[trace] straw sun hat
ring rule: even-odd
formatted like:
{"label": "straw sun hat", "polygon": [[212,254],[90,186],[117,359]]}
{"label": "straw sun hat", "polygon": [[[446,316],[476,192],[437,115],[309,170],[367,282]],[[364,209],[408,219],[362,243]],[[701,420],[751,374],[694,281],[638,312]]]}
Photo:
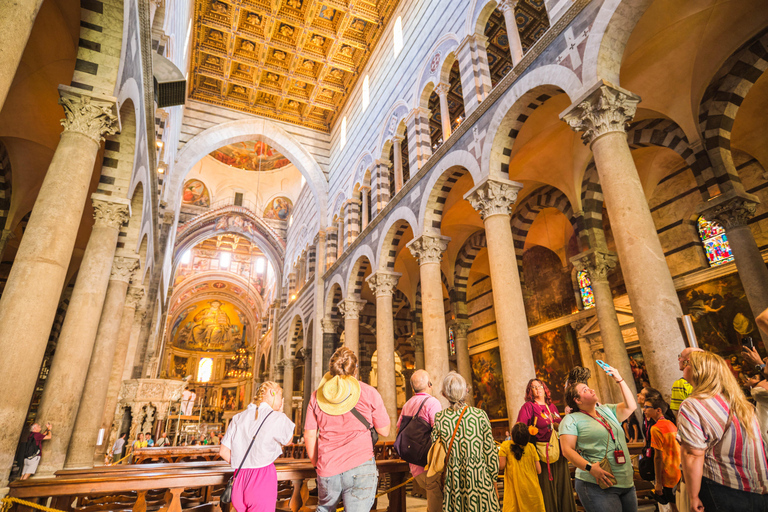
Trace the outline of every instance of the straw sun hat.
{"label": "straw sun hat", "polygon": [[359,382],[352,376],[344,376],[340,375],[334,376],[326,372],[317,390],[316,398],[318,405],[323,412],[334,416],[341,415],[352,410],[359,400],[361,392],[361,388]]}

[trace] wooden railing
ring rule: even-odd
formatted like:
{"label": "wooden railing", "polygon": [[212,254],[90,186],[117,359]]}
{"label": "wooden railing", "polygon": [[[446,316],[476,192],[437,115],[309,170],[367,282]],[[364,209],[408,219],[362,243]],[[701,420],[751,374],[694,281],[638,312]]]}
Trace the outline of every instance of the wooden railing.
{"label": "wooden railing", "polygon": [[[78,470],[65,470],[57,472],[55,478],[35,479],[14,482],[10,486],[9,496],[44,505],[51,499],[50,508],[66,512],[221,512],[219,498],[233,470],[224,461],[201,461],[195,462],[160,464],[124,465]],[[310,482],[316,478],[315,470],[309,461],[301,460],[283,461],[276,462],[278,483],[278,501],[276,510],[287,512],[311,512],[316,508],[317,498],[310,491]],[[408,464],[401,460],[378,460],[377,464],[380,476],[379,491],[385,491],[402,483],[409,474]],[[392,491],[388,496],[388,510],[392,512],[405,512],[405,486]],[[15,503],[9,512],[33,512],[33,507]]]}
{"label": "wooden railing", "polygon": [[133,464],[142,464],[164,462],[170,463],[183,462],[220,460],[219,453],[220,446],[216,445],[203,445],[199,446],[182,446],[156,447],[135,449],[133,453]]}

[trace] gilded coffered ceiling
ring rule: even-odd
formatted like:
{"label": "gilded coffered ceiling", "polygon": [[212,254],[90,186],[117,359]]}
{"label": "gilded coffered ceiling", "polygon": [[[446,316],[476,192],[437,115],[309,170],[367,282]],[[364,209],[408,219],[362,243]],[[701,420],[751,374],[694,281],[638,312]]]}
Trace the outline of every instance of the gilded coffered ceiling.
{"label": "gilded coffered ceiling", "polygon": [[329,131],[396,6],[398,0],[327,0],[322,3],[316,0],[196,0],[192,48],[190,97],[204,102],[244,111],[324,131]]}

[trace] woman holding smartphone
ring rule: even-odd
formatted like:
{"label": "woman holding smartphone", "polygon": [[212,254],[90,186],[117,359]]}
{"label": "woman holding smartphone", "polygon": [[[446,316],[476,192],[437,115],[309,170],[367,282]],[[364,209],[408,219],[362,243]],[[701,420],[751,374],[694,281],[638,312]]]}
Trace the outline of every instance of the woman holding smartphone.
{"label": "woman holding smartphone", "polygon": [[617,404],[600,404],[596,392],[583,383],[570,384],[566,391],[566,402],[573,412],[563,418],[559,429],[562,454],[577,467],[575,489],[586,512],[637,512],[637,500],[633,478],[633,468],[629,459],[629,452],[621,425],[636,409],[635,396],[617,370],[601,361],[597,362],[619,386],[624,401]]}

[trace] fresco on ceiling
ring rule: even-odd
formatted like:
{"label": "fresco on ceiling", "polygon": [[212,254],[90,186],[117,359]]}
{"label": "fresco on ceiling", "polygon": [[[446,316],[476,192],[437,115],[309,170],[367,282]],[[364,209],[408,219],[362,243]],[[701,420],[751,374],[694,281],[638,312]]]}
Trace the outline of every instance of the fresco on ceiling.
{"label": "fresco on ceiling", "polygon": [[485,410],[491,420],[497,420],[507,418],[507,412],[506,401],[499,348],[498,347],[470,356],[470,361],[473,373],[472,377],[475,406]]}
{"label": "fresco on ceiling", "polygon": [[564,267],[558,255],[549,249],[542,246],[534,246],[523,253],[523,281],[522,286],[526,315],[529,326],[533,326],[571,314],[577,311],[576,300],[571,279],[570,267]]}
{"label": "fresco on ceiling", "polygon": [[573,328],[568,325],[530,337],[537,378],[546,383],[550,391],[553,402],[562,408],[564,404],[564,390],[563,385],[566,377],[571,368],[581,364],[581,359]]}
{"label": "fresco on ceiling", "polygon": [[691,315],[696,336],[700,347],[726,357],[740,354],[742,339],[748,336],[752,337],[756,347],[761,351],[760,335],[738,274],[734,274],[702,283],[678,292],[683,313]]}
{"label": "fresco on ceiling", "polygon": [[210,156],[227,165],[248,171],[270,171],[282,168],[290,164],[290,160],[288,159],[277,150],[260,141],[245,141],[224,146],[210,153]]}
{"label": "fresco on ceiling", "polygon": [[285,221],[289,219],[293,206],[291,200],[285,197],[276,197],[267,206],[264,212],[264,218]]}
{"label": "fresco on ceiling", "polygon": [[197,302],[191,310],[189,308],[181,313],[188,312],[176,320],[180,326],[176,330],[176,335],[172,337],[174,346],[184,349],[211,352],[233,352],[242,340],[244,315],[229,302],[214,299]]}
{"label": "fresco on ceiling", "polygon": [[189,205],[203,207],[210,207],[210,195],[205,184],[199,180],[191,179],[184,184],[182,202],[185,205]]}

